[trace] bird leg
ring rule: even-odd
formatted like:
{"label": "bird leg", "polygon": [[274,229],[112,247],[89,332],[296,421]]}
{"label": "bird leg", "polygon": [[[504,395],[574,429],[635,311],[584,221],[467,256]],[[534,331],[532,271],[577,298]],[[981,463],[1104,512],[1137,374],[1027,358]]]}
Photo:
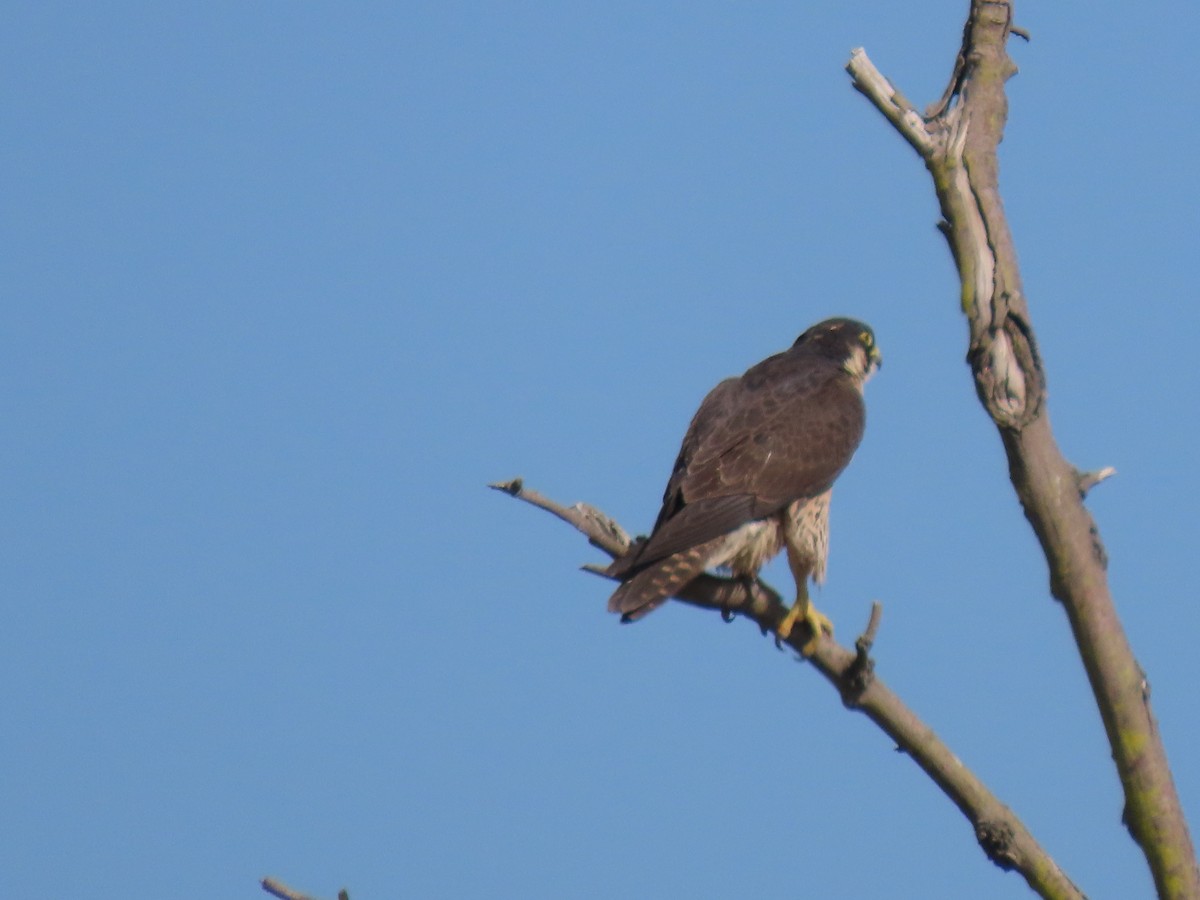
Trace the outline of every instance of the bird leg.
{"label": "bird leg", "polygon": [[809,598],[808,575],[796,579],[796,601],[775,630],[775,643],[782,643],[790,636],[800,619],[808,626],[812,636],[800,648],[800,654],[806,658],[814,653],[822,634],[833,635],[833,624],[828,617],[814,606]]}

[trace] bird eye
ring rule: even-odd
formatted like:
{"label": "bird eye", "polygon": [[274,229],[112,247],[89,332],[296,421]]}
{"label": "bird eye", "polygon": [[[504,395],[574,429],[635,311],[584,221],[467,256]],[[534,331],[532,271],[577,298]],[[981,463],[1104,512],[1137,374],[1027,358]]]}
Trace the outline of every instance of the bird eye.
{"label": "bird eye", "polygon": [[864,346],[869,349],[873,346],[874,342],[873,335],[868,331],[864,331],[860,333],[860,339]]}

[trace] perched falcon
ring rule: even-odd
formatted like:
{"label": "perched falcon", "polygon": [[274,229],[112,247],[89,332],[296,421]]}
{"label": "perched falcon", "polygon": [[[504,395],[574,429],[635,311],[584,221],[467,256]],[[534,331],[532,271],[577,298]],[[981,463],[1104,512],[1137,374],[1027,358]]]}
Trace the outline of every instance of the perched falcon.
{"label": "perched falcon", "polygon": [[833,633],[830,621],[809,603],[807,579],[823,582],[828,548],[828,515],[832,483],[848,464],[862,437],[865,423],[863,385],[882,363],[872,330],[862,322],[836,317],[812,326],[788,349],[717,385],[702,402],[687,431],[664,494],[663,505],[650,537],[638,540],[606,573],[622,582],[608,603],[627,623],[650,613],[707,568],[725,567],[738,577],[755,578],[762,565],[786,547],[797,593],[796,602],[777,630],[780,639],[788,638],[798,618],[808,622],[813,636],[802,651],[811,654],[822,631]]}

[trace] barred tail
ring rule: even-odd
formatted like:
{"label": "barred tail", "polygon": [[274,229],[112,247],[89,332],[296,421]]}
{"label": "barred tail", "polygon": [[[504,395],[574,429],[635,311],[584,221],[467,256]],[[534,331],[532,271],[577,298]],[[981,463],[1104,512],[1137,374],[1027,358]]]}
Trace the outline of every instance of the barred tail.
{"label": "barred tail", "polygon": [[613,593],[608,604],[608,611],[621,614],[623,622],[633,622],[652,612],[705,570],[714,542],[708,542],[672,555],[636,573]]}

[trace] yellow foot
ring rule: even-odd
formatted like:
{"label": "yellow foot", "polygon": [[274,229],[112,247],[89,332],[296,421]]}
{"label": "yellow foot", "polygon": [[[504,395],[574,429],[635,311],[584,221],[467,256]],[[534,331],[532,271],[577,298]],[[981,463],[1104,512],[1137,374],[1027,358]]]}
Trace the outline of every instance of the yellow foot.
{"label": "yellow foot", "polygon": [[777,644],[781,644],[788,639],[798,620],[803,620],[808,626],[811,632],[811,638],[800,648],[801,656],[808,657],[814,652],[822,634],[833,635],[833,625],[830,619],[816,609],[806,598],[796,602],[777,628]]}

